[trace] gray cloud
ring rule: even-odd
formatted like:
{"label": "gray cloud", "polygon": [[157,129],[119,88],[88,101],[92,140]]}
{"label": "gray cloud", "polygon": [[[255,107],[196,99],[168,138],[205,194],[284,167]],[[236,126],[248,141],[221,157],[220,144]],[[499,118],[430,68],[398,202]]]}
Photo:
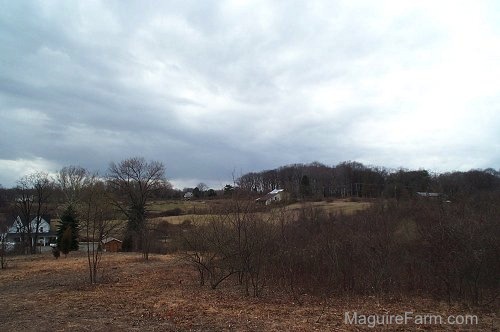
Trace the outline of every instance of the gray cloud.
{"label": "gray cloud", "polygon": [[109,162],[136,155],[163,161],[167,167],[168,177],[180,185],[195,185],[197,180],[219,185],[229,181],[233,175],[298,162],[318,161],[331,164],[350,159],[392,167],[424,167],[439,171],[477,167],[499,167],[500,87],[500,28],[497,3],[486,1],[469,2],[460,7],[423,1],[418,3],[351,1],[270,2],[264,1],[143,2],[135,1],[56,2],[17,1],[0,4],[0,134],[0,183],[9,187],[23,173],[38,167],[51,171],[68,164],[77,164],[104,172]]}

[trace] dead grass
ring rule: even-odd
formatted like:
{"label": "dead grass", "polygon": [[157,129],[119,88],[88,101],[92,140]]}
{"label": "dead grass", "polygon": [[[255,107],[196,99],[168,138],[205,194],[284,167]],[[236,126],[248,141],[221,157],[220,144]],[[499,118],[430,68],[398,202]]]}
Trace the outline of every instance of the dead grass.
{"label": "dead grass", "polygon": [[154,201],[148,204],[148,208],[150,211],[158,213],[176,209],[180,209],[183,214],[189,214],[196,213],[196,211],[208,211],[213,207],[220,206],[225,204],[226,200],[222,199],[209,199],[207,200],[160,200]]}
{"label": "dead grass", "polygon": [[[185,213],[178,216],[157,217],[151,219],[156,222],[163,222],[165,221],[171,224],[181,224],[186,221],[196,222],[202,222],[206,220],[209,215],[188,213],[184,211],[193,211],[197,209],[204,212],[208,209],[217,205],[221,205],[225,202],[222,200],[214,200],[209,202],[199,201],[167,201],[163,202],[159,201],[155,202],[151,207],[157,211],[163,210],[161,211],[169,210],[165,207],[173,208],[175,206],[181,209]],[[331,214],[351,214],[366,209],[371,206],[372,203],[368,202],[353,202],[346,200],[337,200],[329,202],[325,201],[301,203],[296,203],[274,209],[268,213],[259,213],[264,219],[272,213],[279,213],[281,209],[287,212],[296,213],[305,207],[310,207],[319,208]]]}
{"label": "dead grass", "polygon": [[[143,331],[337,331],[356,330],[360,328],[344,324],[344,312],[388,314],[401,314],[408,311],[446,315],[455,314],[478,314],[480,326],[472,326],[470,330],[492,331],[499,328],[494,310],[473,311],[459,306],[451,306],[428,299],[379,299],[367,297],[321,299],[304,295],[301,304],[296,303],[285,293],[267,293],[261,298],[243,297],[239,288],[230,282],[215,290],[199,286],[192,270],[173,255],[154,256],[150,262],[143,262],[137,254],[115,253],[104,253],[102,283],[91,287],[87,282],[86,257],[81,253],[72,253],[67,258],[53,259],[49,254],[11,258],[9,269],[0,271],[0,319],[2,331]],[[456,326],[397,326],[401,330],[458,330]],[[458,327],[464,331],[468,327]]]}
{"label": "dead grass", "polygon": [[351,214],[366,209],[372,205],[372,203],[363,201],[357,202],[353,202],[346,200],[337,200],[329,202],[325,201],[302,203],[295,203],[287,206],[287,209],[292,210],[299,210],[305,207],[311,206],[315,208],[319,208],[329,213],[334,213]]}
{"label": "dead grass", "polygon": [[155,222],[165,222],[165,221],[171,224],[175,225],[184,223],[185,221],[194,222],[199,222],[204,221],[207,216],[208,215],[185,214],[187,215],[174,216],[162,217],[152,218],[151,220]]}

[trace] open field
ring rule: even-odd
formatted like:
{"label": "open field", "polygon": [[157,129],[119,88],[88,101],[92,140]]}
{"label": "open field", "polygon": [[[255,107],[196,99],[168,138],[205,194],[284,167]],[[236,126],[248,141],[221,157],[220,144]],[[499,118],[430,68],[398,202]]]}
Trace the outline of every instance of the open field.
{"label": "open field", "polygon": [[322,209],[328,213],[336,213],[351,214],[365,209],[371,206],[371,203],[363,201],[355,202],[347,200],[336,200],[332,201],[323,201],[307,203],[295,203],[287,206],[287,209],[292,210],[299,210],[306,206],[310,206]]}
{"label": "open field", "polygon": [[151,202],[148,206],[149,210],[153,212],[164,212],[169,210],[180,209],[183,214],[194,213],[198,211],[205,211],[212,206],[223,204],[224,200],[210,200],[206,201],[202,200],[158,200]]}
{"label": "open field", "polygon": [[478,316],[479,325],[466,326],[436,325],[420,325],[394,326],[400,330],[459,330],[490,331],[499,329],[498,314],[486,309],[469,309],[455,305],[451,307],[444,303],[418,298],[405,299],[365,297],[317,298],[303,295],[301,304],[296,303],[285,293],[265,293],[261,298],[243,297],[239,288],[230,280],[215,291],[198,285],[194,272],[174,255],[154,256],[150,262],[143,262],[137,254],[105,253],[102,264],[103,268],[102,283],[94,286],[87,284],[86,256],[82,253],[72,253],[66,258],[54,259],[48,254],[10,257],[9,269],[0,271],[0,330],[7,331],[215,331],[336,331],[360,330],[360,326],[355,327],[344,324],[344,311],[368,314],[402,314],[406,311],[413,311],[415,315],[432,313],[446,316],[451,315],[474,314]]}
{"label": "open field", "polygon": [[[195,201],[182,201],[178,200],[166,201],[155,201],[148,207],[154,212],[164,212],[169,210],[178,209],[182,211],[182,215],[157,217],[153,219],[158,222],[166,221],[172,224],[180,224],[187,220],[194,222],[199,222],[205,220],[206,214],[215,208],[219,208],[226,204],[228,200],[222,200]],[[363,201],[358,202],[354,202],[346,200],[335,200],[333,201],[323,201],[302,203],[300,202],[278,207],[270,210],[270,212],[282,209],[288,212],[296,213],[305,207],[312,207],[321,209],[327,213],[335,214],[339,213],[346,214],[351,214],[365,209],[369,207],[372,203]]]}

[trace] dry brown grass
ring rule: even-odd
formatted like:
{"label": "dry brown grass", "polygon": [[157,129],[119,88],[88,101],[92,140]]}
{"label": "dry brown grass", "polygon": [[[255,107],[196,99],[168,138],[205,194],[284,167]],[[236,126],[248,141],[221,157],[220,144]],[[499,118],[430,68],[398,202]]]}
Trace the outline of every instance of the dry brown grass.
{"label": "dry brown grass", "polygon": [[165,221],[171,224],[175,225],[184,223],[185,221],[194,222],[199,222],[204,220],[208,216],[206,215],[185,214],[187,215],[174,216],[162,217],[152,218],[151,220],[155,222],[165,222]]}
{"label": "dry brown grass", "polygon": [[[328,213],[333,214],[351,214],[366,209],[371,206],[372,203],[368,202],[353,202],[346,200],[336,200],[329,202],[325,201],[301,203],[296,203],[274,209],[270,212],[262,213],[258,213],[265,219],[270,216],[271,213],[278,213],[282,210],[293,214],[299,212],[302,208],[312,207],[322,209]],[[203,214],[182,214],[184,215],[152,218],[153,222],[167,222],[171,224],[180,224],[186,221],[190,221],[196,223],[205,221],[211,215]],[[198,206],[203,206],[204,202],[197,202]],[[183,206],[187,202],[181,202],[178,206]],[[218,205],[222,204],[220,200],[216,201]],[[207,204],[204,211],[209,207]]]}
{"label": "dry brown grass", "polygon": [[[102,283],[92,286],[87,283],[86,256],[81,253],[72,253],[67,258],[53,259],[49,254],[11,258],[9,269],[0,271],[0,331],[212,331],[335,331],[356,330],[356,328],[344,324],[344,311],[381,314],[390,313],[398,314],[411,310],[417,313],[455,314],[474,313],[479,316],[479,326],[474,326],[470,329],[489,331],[498,327],[494,312],[476,311],[457,306],[452,306],[426,299],[377,299],[373,297],[333,298],[327,300],[303,295],[301,304],[296,303],[285,293],[266,293],[259,299],[242,296],[239,288],[230,282],[215,290],[199,286],[192,270],[173,255],[156,256],[149,262],[143,262],[137,254],[115,253],[104,253]],[[398,327],[402,330],[415,329],[435,330],[436,326],[410,326]],[[452,331],[458,328],[444,325],[437,328]]]}
{"label": "dry brown grass", "polygon": [[319,208],[329,213],[334,213],[351,214],[366,209],[372,205],[372,203],[363,201],[357,202],[353,202],[346,200],[337,200],[333,201],[325,201],[302,203],[295,203],[287,206],[287,209],[292,210],[299,210],[305,207],[311,206],[315,208]]}

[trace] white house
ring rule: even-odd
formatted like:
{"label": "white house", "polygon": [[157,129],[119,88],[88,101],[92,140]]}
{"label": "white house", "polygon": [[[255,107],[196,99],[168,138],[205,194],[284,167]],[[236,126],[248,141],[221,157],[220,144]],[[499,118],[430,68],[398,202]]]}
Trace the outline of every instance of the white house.
{"label": "white house", "polygon": [[183,199],[189,200],[193,197],[193,193],[191,192],[186,192],[183,197],[185,198]]}
{"label": "white house", "polygon": [[[37,238],[38,245],[44,246],[48,246],[51,242],[55,242],[56,238],[57,238],[55,233],[51,231],[50,226],[50,222],[41,217],[38,223],[38,240]],[[23,235],[27,234],[27,227],[23,225],[20,217],[18,216],[13,222],[11,226],[8,228],[6,236],[7,239],[13,242],[22,242]],[[37,226],[37,218],[35,217],[30,223],[31,230],[32,244],[34,244],[34,236],[36,232]]]}
{"label": "white house", "polygon": [[263,203],[266,205],[272,204],[272,203],[281,201],[284,197],[284,189],[274,189],[274,190],[270,192],[264,196],[257,199],[256,198],[256,202]]}

